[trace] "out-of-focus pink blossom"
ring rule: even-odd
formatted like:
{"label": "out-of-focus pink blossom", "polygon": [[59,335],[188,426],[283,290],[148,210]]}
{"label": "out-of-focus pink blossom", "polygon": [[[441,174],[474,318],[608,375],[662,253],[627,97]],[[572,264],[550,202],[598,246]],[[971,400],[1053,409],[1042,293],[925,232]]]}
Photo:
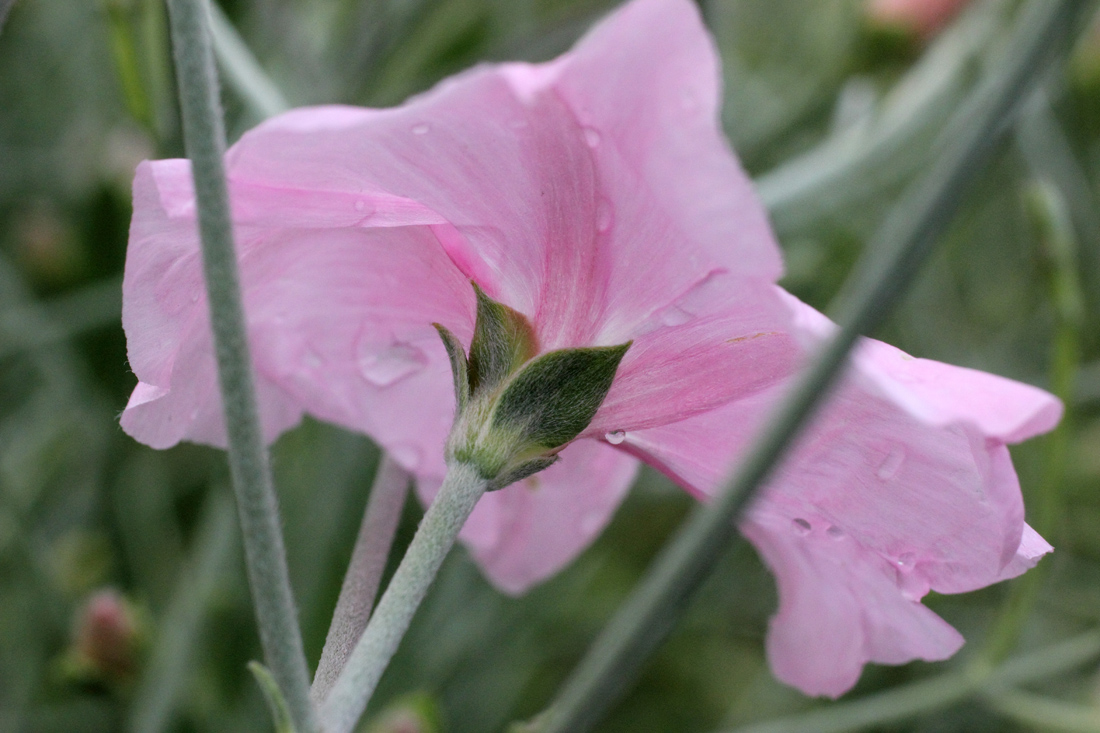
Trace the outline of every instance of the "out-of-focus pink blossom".
{"label": "out-of-focus pink blossom", "polygon": [[[467,345],[473,333],[475,300],[470,281],[532,321],[541,351],[633,342],[593,423],[550,469],[482,498],[461,536],[496,585],[515,594],[553,574],[589,544],[611,517],[643,458],[704,499],[711,493],[807,352],[827,334],[828,322],[772,285],[782,271],[779,253],[762,208],[718,127],[719,81],[715,54],[695,8],[689,0],[634,0],[595,28],[571,52],[548,64],[480,66],[395,109],[305,108],[274,118],[243,136],[226,160],[264,431],[270,441],[307,413],[371,435],[418,478],[422,497],[431,497],[444,474],[443,449],[453,413],[453,384],[445,351],[431,323],[438,321]],[[846,385],[744,522],[743,529],[779,578],[781,604],[768,640],[778,676],[812,694],[838,694],[853,684],[863,663],[945,658],[962,643],[957,633],[918,602],[928,590],[966,591],[1021,572],[1050,548],[1025,527],[1018,485],[1004,445],[1050,428],[1060,412],[1056,401],[1041,391],[987,375],[910,358],[878,342],[865,342]],[[139,167],[124,290],[124,324],[138,384],[121,421],[128,433],[157,448],[185,440],[224,445],[187,161],[157,161]]]}
{"label": "out-of-focus pink blossom", "polygon": [[901,29],[927,39],[933,36],[946,25],[965,7],[969,0],[870,0],[867,4],[867,16],[877,26]]}

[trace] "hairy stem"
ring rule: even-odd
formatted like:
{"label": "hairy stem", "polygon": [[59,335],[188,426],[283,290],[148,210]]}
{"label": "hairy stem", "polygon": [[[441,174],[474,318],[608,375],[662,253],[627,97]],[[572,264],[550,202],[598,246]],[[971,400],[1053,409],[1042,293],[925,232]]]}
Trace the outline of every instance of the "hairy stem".
{"label": "hairy stem", "polygon": [[487,482],[470,465],[455,463],[449,467],[448,473],[435,499],[427,510],[414,538],[374,612],[367,627],[321,708],[321,719],[326,733],[349,733],[361,716],[385,669],[394,654],[416,611],[466,520],[486,488]]}
{"label": "hairy stem", "polygon": [[311,695],[316,705],[324,701],[367,625],[406,498],[411,476],[385,453],[381,458],[370,492],[363,519],[314,679]]}
{"label": "hairy stem", "polygon": [[203,0],[168,0],[186,151],[192,164],[205,276],[227,434],[229,459],[246,553],[246,562],[265,659],[287,700],[297,729],[303,732],[315,730],[309,695],[309,677],[288,574],[275,493],[260,423],[252,376],[252,363],[247,338],[223,160],[225,136],[209,34],[207,6]]}

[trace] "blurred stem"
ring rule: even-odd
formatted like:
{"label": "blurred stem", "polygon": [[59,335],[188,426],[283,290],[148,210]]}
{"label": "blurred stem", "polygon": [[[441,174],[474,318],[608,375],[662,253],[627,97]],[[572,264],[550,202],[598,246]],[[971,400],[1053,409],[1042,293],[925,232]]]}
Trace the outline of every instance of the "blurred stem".
{"label": "blurred stem", "polygon": [[1005,689],[984,696],[984,700],[990,708],[1013,721],[1033,729],[1051,732],[1056,731],[1067,733],[1100,733],[1100,711],[1096,707],[1067,703],[1044,696],[1017,689]]}
{"label": "blurred stem", "polygon": [[0,0],[0,31],[2,31],[5,22],[8,14],[12,7],[14,6],[15,0]]}
{"label": "blurred stem", "polygon": [[927,161],[929,151],[942,128],[966,90],[976,61],[982,57],[1006,31],[1009,2],[972,3],[962,17],[943,33],[887,95],[874,118],[830,136],[809,151],[779,165],[755,180],[757,191],[780,231],[804,227],[821,215],[901,180],[910,172]]}
{"label": "blurred stem", "polygon": [[673,626],[673,622],[735,536],[735,522],[844,371],[847,356],[861,334],[873,332],[899,300],[951,220],[968,184],[991,156],[1006,127],[1005,122],[1069,38],[1077,14],[1088,4],[1083,0],[1052,0],[1027,5],[1018,19],[1005,65],[980,87],[952,119],[948,128],[952,143],[895,208],[872,240],[838,297],[838,330],[794,385],[709,507],[698,507],[654,563],[649,572],[605,628],[533,728],[541,733],[580,733],[591,728],[634,677],[638,668]]}
{"label": "blurred stem", "polygon": [[349,733],[355,726],[434,578],[479,498],[484,494],[487,483],[472,466],[461,463],[450,465],[445,480],[427,511],[407,551],[374,612],[365,630],[321,708],[321,719],[325,733]]}
{"label": "blurred stem", "polygon": [[[1077,242],[1065,199],[1055,185],[1047,180],[1031,183],[1026,193],[1026,207],[1036,225],[1041,256],[1046,266],[1048,291],[1055,315],[1055,329],[1051,370],[1051,389],[1065,406],[1066,412],[1054,431],[1040,439],[1043,458],[1043,470],[1036,494],[1030,497],[1031,523],[1039,534],[1049,537],[1056,530],[1061,508],[1061,489],[1070,448],[1072,425],[1073,388],[1080,361],[1080,331],[1084,317],[1084,307],[1076,263]],[[1047,573],[1045,563],[1014,581],[983,655],[986,661],[995,664],[1008,655],[1017,643]]]}
{"label": "blurred stem", "polygon": [[208,500],[194,545],[195,555],[180,574],[168,608],[159,622],[159,634],[148,665],[137,689],[131,709],[128,730],[132,733],[159,733],[166,729],[177,697],[188,682],[187,673],[192,663],[204,616],[229,567],[235,548],[233,505],[219,492],[214,492]]}
{"label": "blurred stem", "polygon": [[286,698],[298,731],[307,733],[316,729],[309,697],[309,677],[288,573],[278,510],[253,387],[252,366],[246,331],[223,162],[225,137],[207,22],[209,16],[203,0],[168,0],[186,149],[192,164],[204,269],[228,442],[229,460],[243,533],[248,572],[265,659]]}
{"label": "blurred stem", "polygon": [[412,476],[387,455],[383,453],[372,485],[363,519],[314,679],[311,695],[315,705],[324,701],[367,625],[398,525]]}
{"label": "blurred stem", "polygon": [[1032,681],[1046,678],[1092,661],[1100,652],[1100,631],[1094,630],[1042,649],[1018,656],[997,668],[969,665],[965,670],[952,672],[900,686],[855,700],[833,704],[801,714],[738,728],[727,733],[847,733],[874,727],[895,724],[925,712],[946,707],[985,690],[998,697],[1007,689]]}
{"label": "blurred stem", "polygon": [[209,5],[211,11],[210,20],[214,51],[227,83],[245,103],[256,118],[261,121],[289,109],[290,105],[276,84],[271,80],[235,28],[215,1]]}
{"label": "blurred stem", "polygon": [[130,114],[152,134],[157,134],[152,103],[148,97],[139,67],[137,50],[130,11],[118,0],[108,0],[104,4],[108,22],[112,54],[124,101]]}

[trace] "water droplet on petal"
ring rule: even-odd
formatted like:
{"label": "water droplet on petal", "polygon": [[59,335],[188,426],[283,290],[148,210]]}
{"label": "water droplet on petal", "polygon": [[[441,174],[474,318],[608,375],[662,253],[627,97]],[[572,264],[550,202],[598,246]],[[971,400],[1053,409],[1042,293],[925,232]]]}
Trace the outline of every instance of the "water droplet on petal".
{"label": "water droplet on petal", "polygon": [[666,326],[672,327],[682,325],[686,323],[692,319],[692,315],[678,306],[673,305],[666,308],[660,312],[659,317],[661,323]]}
{"label": "water droplet on petal", "polygon": [[605,200],[601,200],[597,205],[596,214],[596,227],[598,232],[602,233],[606,233],[612,228],[614,221],[614,213],[611,203]]}
{"label": "water droplet on petal", "polygon": [[391,457],[398,463],[407,470],[412,471],[419,467],[422,459],[421,452],[417,446],[411,444],[403,443],[389,447],[388,451]]}
{"label": "water droplet on petal", "polygon": [[191,302],[193,303],[197,303],[200,297],[199,293],[197,291],[192,293],[191,298]]}
{"label": "water droplet on petal", "polygon": [[580,522],[580,528],[583,535],[595,535],[603,526],[605,521],[605,517],[602,512],[596,511],[592,511],[584,515]]}
{"label": "water droplet on petal", "polygon": [[806,519],[800,518],[795,518],[792,522],[792,528],[795,532],[797,534],[805,536],[805,535],[809,534],[812,528],[811,524]]}
{"label": "water droplet on petal", "polygon": [[430,125],[427,123],[420,123],[415,125],[411,129],[412,133],[418,135],[422,135],[427,134],[430,130]]}
{"label": "water droplet on petal", "polygon": [[905,452],[900,448],[893,448],[882,462],[877,470],[876,474],[880,480],[888,480],[892,478],[897,474],[905,459]]}
{"label": "water droplet on petal", "polygon": [[596,129],[587,127],[582,130],[586,144],[591,148],[595,148],[598,147],[601,141],[601,135]]}
{"label": "water droplet on petal", "polygon": [[906,572],[911,571],[915,565],[915,553],[907,552],[898,557],[895,562],[899,570]]}
{"label": "water droplet on petal", "polygon": [[620,445],[626,440],[626,432],[622,430],[617,430],[615,431],[607,432],[604,437],[607,442],[613,445]]}
{"label": "water droplet on petal", "polygon": [[840,528],[834,525],[831,525],[827,528],[826,533],[830,538],[838,540],[843,538],[845,536],[845,532]]}
{"label": "water droplet on petal", "polygon": [[427,356],[418,347],[406,343],[397,342],[379,348],[378,344],[360,344],[358,359],[358,365],[361,376],[367,381],[379,387],[387,387],[422,370],[428,363]]}

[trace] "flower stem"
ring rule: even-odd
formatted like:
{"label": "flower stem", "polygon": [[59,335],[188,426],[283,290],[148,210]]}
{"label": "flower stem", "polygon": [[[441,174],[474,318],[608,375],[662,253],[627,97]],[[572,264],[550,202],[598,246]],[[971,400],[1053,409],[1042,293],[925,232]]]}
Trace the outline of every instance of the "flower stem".
{"label": "flower stem", "polygon": [[316,705],[324,701],[367,625],[405,501],[411,479],[410,474],[384,453],[376,472],[363,519],[314,679],[311,696]]}
{"label": "flower stem", "polygon": [[297,729],[303,733],[315,730],[309,696],[309,678],[287,568],[276,500],[255,397],[223,163],[225,136],[207,23],[208,15],[204,0],[169,0],[173,51],[176,64],[185,146],[192,164],[205,276],[228,442],[228,454],[246,552],[246,561],[265,659],[285,695]]}
{"label": "flower stem", "polygon": [[214,52],[228,84],[242,99],[256,118],[262,120],[288,110],[290,106],[280,89],[267,75],[251,51],[216,2],[210,2],[210,27]]}
{"label": "flower stem", "polygon": [[1019,100],[1028,94],[1068,37],[1078,14],[1088,4],[1082,0],[1051,0],[1027,5],[1017,23],[1006,60],[953,117],[946,132],[956,144],[949,146],[886,219],[839,295],[839,329],[788,394],[709,507],[698,507],[651,567],[650,571],[602,632],[549,707],[533,726],[540,733],[579,733],[590,729],[627,685],[642,662],[671,629],[678,614],[735,536],[734,524],[842,374],[850,351],[861,334],[873,332],[901,297],[951,219],[968,183],[993,153]]}
{"label": "flower stem", "polygon": [[996,697],[1018,685],[1052,676],[1089,662],[1100,653],[1100,632],[1093,630],[1067,640],[1016,657],[996,668],[967,665],[966,669],[927,678],[854,700],[832,704],[800,714],[741,727],[726,733],[851,733],[873,727],[895,724],[927,711],[943,708],[984,691]]}
{"label": "flower stem", "polygon": [[472,466],[455,462],[451,467],[435,499],[429,507],[413,540],[373,614],[367,627],[321,708],[321,719],[326,733],[349,733],[355,726],[434,578],[476,503],[485,491],[487,483]]}

